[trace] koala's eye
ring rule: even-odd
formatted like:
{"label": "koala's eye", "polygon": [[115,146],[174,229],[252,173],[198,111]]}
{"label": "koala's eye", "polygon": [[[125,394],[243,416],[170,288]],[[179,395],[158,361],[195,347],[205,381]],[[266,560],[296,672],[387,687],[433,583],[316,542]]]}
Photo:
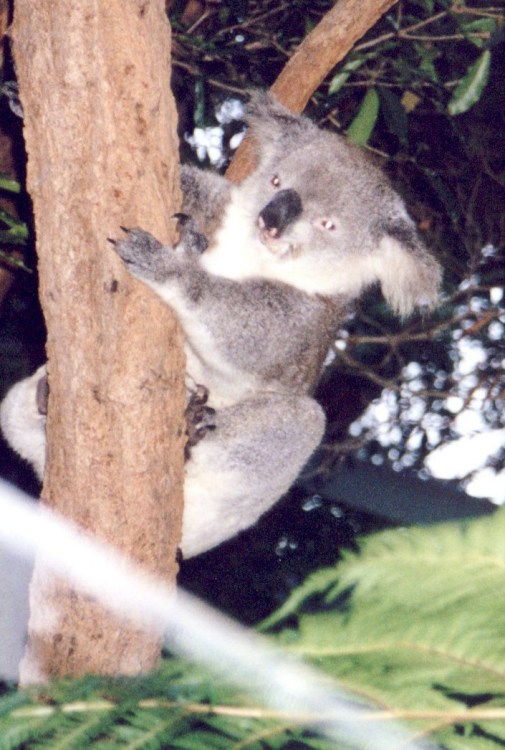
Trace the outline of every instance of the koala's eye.
{"label": "koala's eye", "polygon": [[330,233],[338,231],[340,227],[340,223],[337,219],[333,219],[323,216],[314,220],[313,223],[314,226],[321,231]]}
{"label": "koala's eye", "polygon": [[281,181],[278,175],[274,175],[271,180],[271,185],[276,188],[279,188],[281,184]]}
{"label": "koala's eye", "polygon": [[319,223],[320,227],[325,230],[331,232],[331,231],[335,231],[336,227],[336,225],[334,221],[330,219],[326,218],[320,218]]}

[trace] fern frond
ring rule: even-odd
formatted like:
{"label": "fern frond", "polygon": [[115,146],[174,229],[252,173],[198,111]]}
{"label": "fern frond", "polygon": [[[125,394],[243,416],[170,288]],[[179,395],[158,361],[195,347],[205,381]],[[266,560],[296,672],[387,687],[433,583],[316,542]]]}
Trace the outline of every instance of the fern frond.
{"label": "fern frond", "polygon": [[[229,750],[240,747],[261,750],[284,747],[290,738],[298,737],[300,750],[308,746],[303,741],[304,729],[300,726],[292,727],[287,717],[245,702],[241,694],[193,666],[172,658],[164,662],[162,669],[150,676],[136,679],[103,680],[98,678],[59,682],[51,687],[45,687],[41,696],[43,703],[26,702],[28,696],[36,697],[37,693],[22,694],[12,700],[12,710],[0,719],[0,748],[10,750],[83,750],[91,747],[97,750],[162,750],[169,747],[184,750]],[[334,743],[326,743],[326,750],[334,750]],[[78,699],[62,702],[66,696]]]}
{"label": "fern frond", "polygon": [[[308,659],[340,681],[350,690],[376,704],[392,710],[431,709],[449,712],[456,707],[505,705],[505,509],[492,516],[466,522],[388,531],[363,539],[358,553],[347,553],[335,568],[320,571],[309,579],[267,623],[279,626],[284,618],[296,616],[297,627],[290,623],[278,637],[288,649]],[[492,731],[482,721],[475,723],[471,743],[505,743],[505,722],[494,722]],[[456,748],[459,743],[451,725],[447,730],[436,731],[437,738],[443,738],[444,747]],[[319,611],[314,611],[314,599],[320,599]],[[311,612],[303,611],[310,599]]]}

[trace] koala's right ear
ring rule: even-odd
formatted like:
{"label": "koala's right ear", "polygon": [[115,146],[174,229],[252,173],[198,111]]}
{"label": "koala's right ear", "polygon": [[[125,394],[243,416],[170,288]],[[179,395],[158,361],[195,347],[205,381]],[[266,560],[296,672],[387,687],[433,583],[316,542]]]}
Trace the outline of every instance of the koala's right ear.
{"label": "koala's right ear", "polygon": [[402,316],[410,315],[416,307],[434,307],[438,300],[441,278],[441,268],[439,263],[427,249],[419,237],[410,219],[400,219],[382,227],[377,249],[373,256],[373,260],[376,276],[380,283],[384,297],[393,309]]}
{"label": "koala's right ear", "polygon": [[293,141],[310,140],[316,127],[308,118],[292,113],[279,102],[274,95],[266,91],[258,90],[251,92],[246,108],[246,119],[252,134],[264,148],[271,144],[275,144],[277,149],[285,142],[288,147]]}

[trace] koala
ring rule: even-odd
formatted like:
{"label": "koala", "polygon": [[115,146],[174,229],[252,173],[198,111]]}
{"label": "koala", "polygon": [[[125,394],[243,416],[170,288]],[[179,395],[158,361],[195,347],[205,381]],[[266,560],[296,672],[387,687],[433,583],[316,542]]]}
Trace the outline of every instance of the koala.
{"label": "koala", "polygon": [[[202,553],[252,525],[288,490],[322,439],[325,426],[324,413],[312,396],[336,333],[354,300],[370,285],[380,284],[385,299],[398,314],[407,315],[417,306],[436,303],[441,268],[420,239],[402,200],[382,173],[365,154],[338,135],[318,129],[307,117],[292,114],[270,95],[255,92],[248,106],[248,123],[257,147],[258,167],[241,185],[233,185],[219,175],[194,168],[182,167],[183,218],[180,242],[174,247],[166,246],[140,228],[129,229],[113,246],[132,274],[175,310],[186,336],[187,373],[189,381],[201,387],[191,419],[199,423],[185,470],[185,501],[181,549],[185,559]],[[44,419],[37,405],[36,391],[42,372],[13,387],[1,406],[2,431],[19,454],[30,460],[42,477],[44,457],[40,435],[30,443],[29,426],[40,426]]]}

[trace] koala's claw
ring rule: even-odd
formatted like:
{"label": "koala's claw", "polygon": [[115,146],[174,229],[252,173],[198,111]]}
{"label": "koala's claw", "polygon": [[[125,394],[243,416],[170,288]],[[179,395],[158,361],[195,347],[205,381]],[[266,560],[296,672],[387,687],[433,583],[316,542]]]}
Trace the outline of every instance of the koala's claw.
{"label": "koala's claw", "polygon": [[190,215],[183,212],[177,212],[172,215],[172,219],[173,218],[177,220],[179,229],[181,229],[185,225],[192,220]]}
{"label": "koala's claw", "polygon": [[162,283],[177,271],[183,257],[196,259],[205,251],[208,245],[206,237],[197,230],[191,217],[185,214],[174,214],[180,223],[180,241],[177,246],[175,254],[172,247],[165,246],[149,233],[139,228],[131,228],[121,227],[127,237],[112,242],[115,251],[126,264],[133,275],[147,282]]}
{"label": "koala's claw", "polygon": [[127,236],[122,239],[111,241],[115,251],[127,266],[132,275],[147,282],[163,282],[173,271],[172,249],[165,246],[149,233],[139,228],[131,228],[121,227]]}
{"label": "koala's claw", "polygon": [[185,457],[187,461],[191,455],[191,448],[203,439],[208,432],[216,429],[215,418],[215,410],[211,407],[206,406],[208,398],[208,390],[205,386],[197,384],[195,390],[191,392],[185,412],[187,441],[185,448]]}
{"label": "koala's claw", "polygon": [[145,258],[149,259],[155,254],[160,252],[163,246],[157,239],[147,232],[139,228],[131,228],[121,227],[122,231],[126,234],[125,238],[113,242],[114,247],[119,256],[128,264],[138,265],[140,259]]}

